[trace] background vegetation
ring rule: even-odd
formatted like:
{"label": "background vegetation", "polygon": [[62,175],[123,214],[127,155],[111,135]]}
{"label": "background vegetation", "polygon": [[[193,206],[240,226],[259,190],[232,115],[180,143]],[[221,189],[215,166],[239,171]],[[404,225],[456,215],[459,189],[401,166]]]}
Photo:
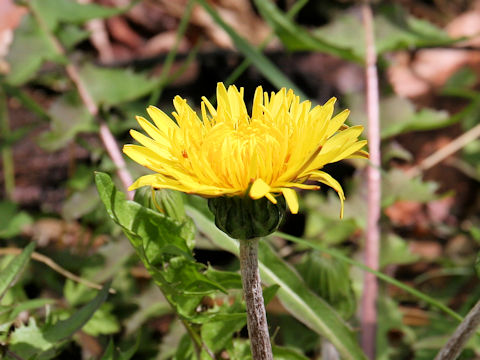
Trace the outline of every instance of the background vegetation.
{"label": "background vegetation", "polygon": [[[259,83],[268,91],[286,87],[318,104],[336,95],[340,108],[351,108],[350,124],[365,124],[364,31],[358,3],[351,1],[144,0],[140,1],[9,0],[0,2],[0,144],[2,152],[0,218],[0,346],[4,357],[11,359],[247,359],[249,354],[235,242],[215,229],[203,199],[165,191],[154,195],[164,213],[156,211],[149,191],[138,191],[134,202],[126,201],[122,191],[130,173],[135,178],[146,170],[119,156],[119,145],[131,141],[127,129],[138,127],[133,115],[145,115],[145,107],[152,103],[171,113],[173,96],[178,94],[199,106],[200,96],[212,97],[218,80],[243,86],[248,100]],[[475,260],[480,243],[480,204],[477,190],[480,177],[480,112],[480,3],[476,1],[376,1],[373,7],[381,93],[382,206],[377,345],[377,359],[432,359],[480,296]],[[334,346],[343,358],[363,359],[358,339],[363,272],[362,255],[366,230],[366,163],[353,161],[329,166],[327,170],[341,181],[346,191],[345,219],[338,220],[339,204],[335,194],[327,189],[302,194],[301,215],[289,216],[281,232],[261,241],[261,270],[276,359],[318,359]],[[480,356],[480,338],[474,336],[461,355],[465,360]]]}

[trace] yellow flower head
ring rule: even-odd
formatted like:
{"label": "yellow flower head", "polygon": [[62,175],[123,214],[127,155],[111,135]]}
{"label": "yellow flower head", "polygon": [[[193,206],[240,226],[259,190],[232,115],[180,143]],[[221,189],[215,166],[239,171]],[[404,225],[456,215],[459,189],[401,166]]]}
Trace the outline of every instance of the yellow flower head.
{"label": "yellow flower head", "polygon": [[344,123],[350,111],[345,110],[333,117],[335,97],[322,106],[311,107],[311,101],[302,101],[290,90],[283,89],[270,95],[259,86],[254,95],[252,114],[248,114],[243,97],[244,90],[231,85],[227,90],[221,82],[217,87],[217,109],[203,96],[201,106],[201,119],[181,96],[176,96],[173,102],[176,110],[172,114],[176,122],[156,107],[150,106],[147,111],[155,125],[138,115],[137,120],[149,137],[131,129],[131,136],[142,145],[126,145],[123,150],[133,160],[155,172],[137,179],[129,190],[147,185],[157,188],[166,188],[207,197],[230,196],[250,196],[253,200],[265,197],[273,203],[277,202],[275,195],[283,194],[292,213],[298,213],[298,200],[294,188],[318,190],[319,185],[304,183],[308,180],[323,183],[333,188],[340,195],[342,217],[344,194],[339,183],[330,175],[320,170],[324,165],[348,158],[368,158],[368,153],[362,150],[367,141],[357,139],[363,130],[361,126],[347,127]]}

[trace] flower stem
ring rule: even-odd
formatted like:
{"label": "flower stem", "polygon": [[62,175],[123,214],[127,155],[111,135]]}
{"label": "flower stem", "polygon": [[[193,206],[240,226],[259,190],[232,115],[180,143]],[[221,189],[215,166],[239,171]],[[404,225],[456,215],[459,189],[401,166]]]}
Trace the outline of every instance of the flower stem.
{"label": "flower stem", "polygon": [[240,263],[243,289],[246,303],[247,315],[247,323],[253,360],[273,360],[273,357],[268,328],[258,265],[258,238],[246,240],[240,240]]}

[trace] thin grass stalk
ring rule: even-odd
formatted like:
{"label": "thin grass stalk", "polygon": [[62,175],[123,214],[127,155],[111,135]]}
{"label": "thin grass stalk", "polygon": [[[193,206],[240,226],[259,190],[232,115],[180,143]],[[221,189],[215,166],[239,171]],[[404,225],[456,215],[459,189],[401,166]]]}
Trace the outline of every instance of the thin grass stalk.
{"label": "thin grass stalk", "polygon": [[[362,16],[365,33],[366,55],[365,63],[366,85],[366,106],[368,122],[368,130],[367,135],[369,144],[370,162],[367,170],[368,204],[367,227],[365,247],[365,264],[373,270],[379,270],[379,253],[380,231],[379,225],[381,193],[381,187],[380,168],[381,164],[380,149],[379,100],[378,77],[376,63],[376,55],[372,11],[369,3],[365,1],[362,5]],[[363,350],[370,359],[375,359],[376,345],[377,312],[376,305],[378,294],[378,286],[376,277],[370,273],[365,273],[361,310],[361,326],[362,338],[361,342]]]}
{"label": "thin grass stalk", "polygon": [[[5,193],[7,198],[12,199],[15,189],[15,171],[12,148],[10,144],[6,140],[1,149],[2,154],[3,170],[4,183]],[[10,134],[10,126],[9,121],[7,104],[6,95],[2,88],[0,88],[0,133],[2,137],[7,138]]]}

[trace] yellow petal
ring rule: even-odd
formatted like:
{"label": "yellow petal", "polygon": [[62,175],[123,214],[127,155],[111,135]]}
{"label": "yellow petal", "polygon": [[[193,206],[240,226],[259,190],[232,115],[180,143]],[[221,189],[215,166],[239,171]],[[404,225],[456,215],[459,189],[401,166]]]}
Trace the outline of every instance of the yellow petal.
{"label": "yellow petal", "polygon": [[252,199],[258,199],[264,197],[270,190],[270,186],[261,179],[260,178],[255,180],[250,189],[250,190],[249,194]]}
{"label": "yellow petal", "polygon": [[160,177],[159,175],[155,174],[150,174],[152,175],[148,175],[142,176],[135,181],[127,190],[131,191],[144,186],[151,186],[155,188],[161,187],[160,186],[161,182],[158,181]]}
{"label": "yellow petal", "polygon": [[347,158],[368,157],[367,151],[362,150],[366,142],[357,139],[363,129],[359,126],[348,128],[344,123],[349,111],[345,111],[333,117],[335,98],[331,99],[323,105],[312,108],[311,102],[303,101],[290,90],[281,89],[277,92],[266,93],[259,86],[255,92],[251,118],[248,114],[244,99],[244,89],[233,86],[226,87],[221,83],[217,83],[217,104],[215,108],[204,96],[199,115],[178,95],[174,100],[175,111],[172,118],[153,106],[146,109],[153,122],[140,117],[136,118],[145,133],[131,131],[132,136],[143,146],[131,145],[124,146],[124,152],[136,162],[156,172],[156,174],[140,178],[131,187],[148,185],[160,188],[167,188],[208,197],[227,195],[232,196],[245,196],[247,192],[252,199],[266,198],[273,203],[277,202],[279,195],[284,197],[292,214],[299,211],[296,189],[315,190],[320,186],[303,183],[309,178],[326,184],[337,190],[343,206],[344,194],[339,183],[329,175],[318,170],[328,163]]}
{"label": "yellow petal", "polygon": [[216,117],[217,116],[217,112],[215,108],[213,106],[205,96],[203,96],[202,99],[202,103],[204,103],[210,113],[212,117]]}
{"label": "yellow petal", "polygon": [[262,114],[263,96],[263,90],[261,86],[257,86],[254,96],[253,104],[252,109],[252,120],[255,119],[260,119]]}
{"label": "yellow petal", "polygon": [[330,121],[328,125],[327,131],[326,134],[328,138],[341,128],[346,120],[350,113],[350,111],[349,110],[345,110],[333,117]]}
{"label": "yellow petal", "polygon": [[157,128],[165,134],[168,134],[168,129],[171,128],[176,127],[176,125],[174,121],[167,115],[161,110],[156,107],[151,105],[147,108],[147,112],[154,122]]}
{"label": "yellow petal", "polygon": [[322,171],[314,171],[310,177],[311,181],[312,180],[318,181],[327,185],[334,189],[337,193],[340,199],[341,203],[340,219],[341,218],[343,218],[344,204],[345,197],[344,194],[343,190],[339,182],[336,180],[330,175],[329,174]]}
{"label": "yellow petal", "polygon": [[171,159],[171,155],[166,147],[151,139],[135,130],[130,130],[130,135],[141,144],[146,147],[150,149],[163,158],[167,159]]}
{"label": "yellow petal", "polygon": [[151,138],[165,146],[169,146],[169,142],[167,138],[166,139],[164,135],[165,133],[160,131],[159,129],[152,125],[149,121],[144,118],[140,116],[137,116],[136,119],[139,124],[142,128]]}
{"label": "yellow petal", "polygon": [[295,190],[294,190],[290,188],[284,188],[281,190],[288,206],[292,214],[297,214],[298,212],[299,207],[298,198]]}
{"label": "yellow petal", "polygon": [[133,160],[141,165],[146,167],[154,171],[160,172],[162,169],[162,164],[161,166],[162,159],[153,151],[143,146],[135,145],[128,144],[123,147],[123,152]]}
{"label": "yellow petal", "polygon": [[344,159],[355,153],[361,149],[367,144],[367,140],[363,140],[352,144],[342,150],[338,155],[333,158],[330,162],[336,162]]}
{"label": "yellow petal", "polygon": [[369,157],[369,153],[367,151],[361,150],[352,154],[345,158],[357,158],[361,159],[363,158],[368,159]]}
{"label": "yellow petal", "polygon": [[277,204],[277,201],[274,196],[270,193],[266,193],[265,196],[266,198],[274,204]]}

